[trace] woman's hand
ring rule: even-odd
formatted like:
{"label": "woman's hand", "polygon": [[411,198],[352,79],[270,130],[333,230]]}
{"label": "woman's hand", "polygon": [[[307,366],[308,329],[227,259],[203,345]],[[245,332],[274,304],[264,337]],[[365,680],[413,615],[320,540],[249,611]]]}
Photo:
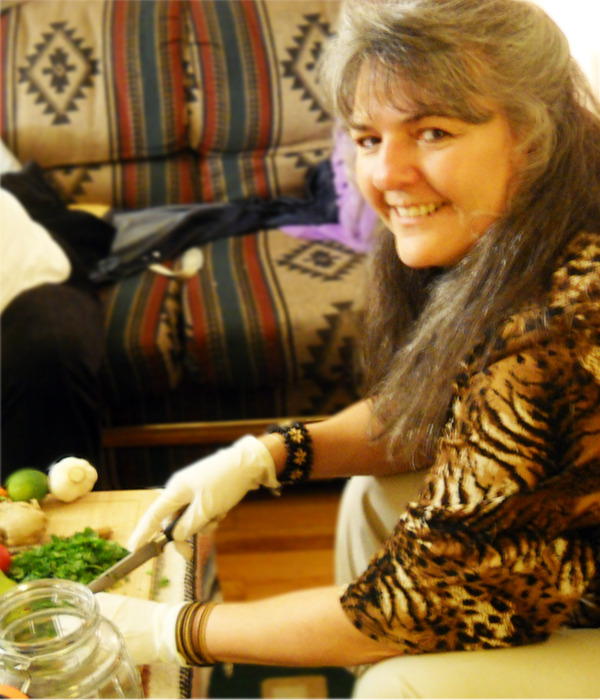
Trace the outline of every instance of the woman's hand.
{"label": "woman's hand", "polygon": [[183,507],[188,506],[173,531],[173,538],[176,544],[181,544],[195,533],[209,530],[251,490],[264,486],[274,489],[279,487],[274,460],[269,451],[261,441],[249,435],[238,440],[231,446],[176,472],[167,482],[164,490],[152,506],[146,511],[130,538],[129,548],[133,551],[160,531],[165,523],[172,520]]}
{"label": "woman's hand", "polygon": [[185,603],[169,604],[145,600],[111,593],[100,592],[94,595],[99,606],[101,615],[112,622],[120,631],[135,664],[140,665],[158,662],[175,664],[181,666],[185,665],[183,657],[179,654],[176,644],[176,622],[180,610]]}

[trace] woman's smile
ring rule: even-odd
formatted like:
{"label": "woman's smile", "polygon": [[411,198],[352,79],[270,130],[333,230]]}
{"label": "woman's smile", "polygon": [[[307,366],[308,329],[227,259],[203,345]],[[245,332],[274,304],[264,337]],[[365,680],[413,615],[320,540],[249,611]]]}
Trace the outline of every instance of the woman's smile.
{"label": "woman's smile", "polygon": [[428,204],[390,205],[390,210],[400,218],[409,220],[415,220],[415,224],[421,219],[425,217],[430,217],[441,209],[445,205],[442,203],[430,203]]}

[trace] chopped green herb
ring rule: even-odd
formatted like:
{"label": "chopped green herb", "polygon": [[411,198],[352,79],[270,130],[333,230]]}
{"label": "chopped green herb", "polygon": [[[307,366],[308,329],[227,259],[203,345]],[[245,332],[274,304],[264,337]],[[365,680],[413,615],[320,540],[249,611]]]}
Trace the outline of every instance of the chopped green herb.
{"label": "chopped green herb", "polygon": [[162,576],[164,577],[161,577],[158,583],[159,588],[164,588],[170,585],[170,579],[166,576]]}
{"label": "chopped green herb", "polygon": [[51,536],[51,542],[24,551],[13,556],[9,574],[11,578],[18,582],[48,578],[68,579],[85,584],[89,583],[130,552],[116,542],[103,539],[92,528],[87,528],[70,537]]}

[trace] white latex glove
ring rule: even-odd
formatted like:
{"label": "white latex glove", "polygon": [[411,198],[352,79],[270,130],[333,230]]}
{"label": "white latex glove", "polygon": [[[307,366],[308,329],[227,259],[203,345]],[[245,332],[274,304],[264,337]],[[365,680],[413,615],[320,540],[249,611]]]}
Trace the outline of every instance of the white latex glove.
{"label": "white latex glove", "polygon": [[175,633],[176,622],[180,609],[185,603],[170,604],[154,602],[110,593],[100,592],[95,594],[102,616],[111,621],[121,633],[136,665],[141,665],[157,662],[172,663],[181,666],[187,665],[176,648]]}
{"label": "white latex glove", "polygon": [[173,539],[181,553],[185,551],[180,545],[195,533],[208,531],[251,490],[264,486],[275,489],[280,486],[277,479],[275,465],[268,449],[256,437],[248,435],[241,438],[230,446],[177,472],[168,480],[162,493],[143,515],[129,541],[128,547],[132,552],[150,539],[172,520],[181,508],[189,505],[173,531]]}

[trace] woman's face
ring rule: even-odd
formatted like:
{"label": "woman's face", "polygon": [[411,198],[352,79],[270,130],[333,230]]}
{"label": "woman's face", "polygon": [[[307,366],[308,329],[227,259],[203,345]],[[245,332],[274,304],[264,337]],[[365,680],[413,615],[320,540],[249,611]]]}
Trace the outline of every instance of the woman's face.
{"label": "woman's face", "polygon": [[363,194],[395,237],[397,254],[406,265],[415,268],[452,266],[461,259],[506,207],[514,177],[520,159],[515,138],[503,113],[489,106],[493,116],[485,123],[475,124],[438,113],[401,111],[370,87],[373,75],[365,66],[360,73],[350,123],[350,132],[357,147],[357,182]]}

